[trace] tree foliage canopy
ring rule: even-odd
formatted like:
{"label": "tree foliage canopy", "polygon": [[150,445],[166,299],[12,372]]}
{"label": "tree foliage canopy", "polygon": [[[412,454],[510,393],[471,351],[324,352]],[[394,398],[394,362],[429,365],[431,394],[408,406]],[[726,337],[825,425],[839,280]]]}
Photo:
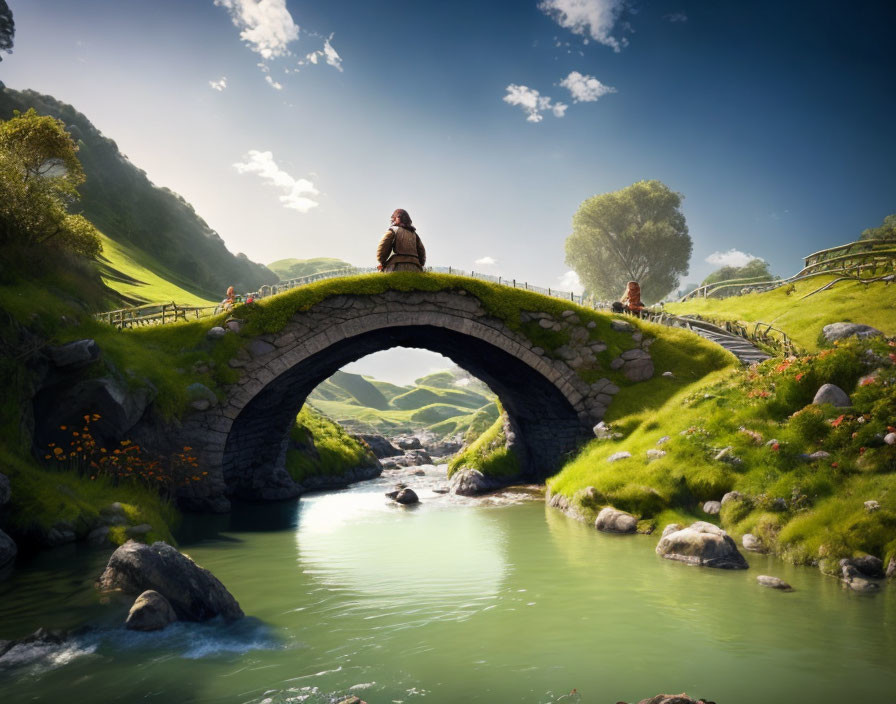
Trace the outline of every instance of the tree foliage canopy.
{"label": "tree foliage canopy", "polygon": [[622,295],[627,281],[639,281],[643,300],[648,303],[658,300],[677,287],[680,277],[688,272],[692,246],[684,215],[680,209],[683,196],[656,180],[638,182],[618,191],[594,196],[584,201],[573,217],[573,231],[566,241],[566,262],[576,271],[587,290],[600,298],[615,299]]}
{"label": "tree foliage canopy", "polygon": [[877,227],[865,229],[862,233],[860,238],[861,240],[884,239],[896,239],[896,212],[885,217],[881,225]]}
{"label": "tree foliage canopy", "polygon": [[771,280],[773,277],[769,269],[769,264],[765,260],[758,258],[754,258],[745,265],[741,267],[729,266],[725,266],[708,275],[700,285],[702,286],[717,283],[738,279],[753,278],[757,280]]}
{"label": "tree foliage canopy", "polygon": [[77,186],[84,181],[84,174],[76,154],[77,148],[61,121],[48,116],[42,116],[32,109],[23,114],[16,111],[13,118],[0,124],[0,246],[18,246],[28,248],[39,246],[56,246],[84,256],[94,257],[101,252],[100,239],[93,225],[82,216],[68,213],[66,209],[78,199]]}
{"label": "tree foliage canopy", "polygon": [[[6,0],[0,0],[0,52],[12,53],[13,41],[14,39],[15,27],[12,13]],[[0,56],[0,61],[2,61],[2,56]]]}

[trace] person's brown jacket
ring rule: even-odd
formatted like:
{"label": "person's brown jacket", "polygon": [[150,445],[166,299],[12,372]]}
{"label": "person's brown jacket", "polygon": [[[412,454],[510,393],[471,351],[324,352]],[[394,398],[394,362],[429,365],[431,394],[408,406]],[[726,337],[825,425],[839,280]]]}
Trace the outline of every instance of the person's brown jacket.
{"label": "person's brown jacket", "polygon": [[426,256],[425,249],[419,236],[412,230],[399,226],[391,226],[380,241],[377,250],[377,259],[384,271],[409,270],[421,270],[425,266]]}

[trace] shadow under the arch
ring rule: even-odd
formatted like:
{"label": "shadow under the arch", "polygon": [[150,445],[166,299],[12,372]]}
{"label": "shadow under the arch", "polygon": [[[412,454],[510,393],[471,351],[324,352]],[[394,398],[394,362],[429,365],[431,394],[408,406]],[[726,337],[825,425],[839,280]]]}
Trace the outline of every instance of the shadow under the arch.
{"label": "shadow under the arch", "polygon": [[541,479],[555,472],[568,454],[575,450],[588,436],[588,430],[579,418],[577,412],[559,389],[541,373],[507,351],[476,337],[445,328],[427,325],[409,325],[378,329],[336,342],[285,371],[270,382],[252,398],[232,424],[225,447],[223,462],[224,479],[231,495],[251,500],[272,497],[263,493],[272,486],[289,480],[283,470],[288,432],[309,393],[319,384],[345,365],[373,353],[395,347],[423,348],[442,354],[485,383],[497,394],[510,419],[511,441],[520,459],[524,475],[531,479]]}

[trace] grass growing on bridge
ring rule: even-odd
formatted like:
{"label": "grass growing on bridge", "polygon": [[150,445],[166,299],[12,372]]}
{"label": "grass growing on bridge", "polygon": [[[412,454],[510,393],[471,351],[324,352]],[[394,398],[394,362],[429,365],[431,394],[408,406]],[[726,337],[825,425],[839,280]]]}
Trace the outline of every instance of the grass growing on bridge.
{"label": "grass growing on bridge", "polygon": [[[624,436],[617,440],[593,441],[549,483],[551,491],[567,496],[592,520],[604,504],[626,510],[661,529],[667,522],[698,519],[718,522],[737,539],[749,531],[761,537],[771,551],[798,564],[818,564],[826,571],[835,570],[837,559],[867,553],[886,559],[896,555],[896,447],[884,444],[883,437],[896,422],[896,367],[892,364],[894,348],[881,341],[841,345],[801,359],[770,360],[754,369],[731,369],[718,372],[672,396],[659,410],[619,416],[613,427]],[[852,392],[853,409],[809,405],[818,387],[828,381]],[[740,491],[749,498],[727,504],[718,518],[702,513],[702,502],[719,499],[730,490]],[[879,511],[866,512],[863,502],[873,499],[881,502]],[[611,455],[621,451],[631,452],[631,458],[607,462]],[[667,455],[649,462],[647,450],[663,450]],[[808,455],[820,451],[830,453],[811,460]],[[874,375],[857,386],[859,378],[870,372]]]}
{"label": "grass growing on bridge", "polygon": [[888,335],[896,335],[896,286],[880,282],[867,284],[845,281],[835,284],[832,288],[805,299],[801,297],[836,279],[834,275],[814,277],[766,292],[734,296],[724,299],[698,298],[682,303],[668,303],[665,309],[676,314],[696,314],[716,320],[750,322],[760,321],[773,324],[787,333],[799,347],[808,351],[817,351],[820,347],[820,332],[824,325],[836,322],[856,322],[870,325],[879,329]]}

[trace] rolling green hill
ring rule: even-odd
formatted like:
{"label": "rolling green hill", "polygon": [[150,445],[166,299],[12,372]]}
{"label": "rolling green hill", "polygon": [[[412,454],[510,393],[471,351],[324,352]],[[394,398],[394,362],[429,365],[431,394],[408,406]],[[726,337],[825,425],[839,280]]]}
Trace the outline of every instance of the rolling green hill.
{"label": "rolling green hill", "polygon": [[333,258],[321,257],[301,260],[293,258],[283,259],[271,263],[266,267],[278,275],[282,281],[312,275],[317,273],[351,267],[352,265],[342,260]]}
{"label": "rolling green hill", "polygon": [[806,279],[765,292],[734,296],[723,299],[697,298],[681,303],[666,304],[665,309],[678,315],[697,314],[711,319],[770,323],[783,330],[802,348],[813,352],[819,349],[819,335],[823,326],[835,322],[853,322],[871,325],[888,335],[896,335],[896,287],[883,282],[863,283],[856,281],[840,281],[828,289],[805,297],[835,280],[835,274]]}
{"label": "rolling green hill", "polygon": [[319,385],[309,396],[309,402],[314,408],[355,432],[368,432],[393,434],[427,428],[443,438],[465,432],[472,426],[482,428],[494,421],[498,414],[493,395],[479,380],[472,380],[461,370],[455,369],[430,375],[417,380],[414,386],[403,387],[358,375],[340,371]]}
{"label": "rolling green hill", "polygon": [[79,205],[83,215],[111,240],[126,247],[128,256],[161,279],[190,283],[192,293],[204,298],[207,292],[214,292],[214,297],[220,299],[230,284],[242,291],[251,291],[263,284],[277,282],[278,276],[262,265],[252,262],[243,254],[232,254],[221,239],[182,197],[166,188],[154,185],[141,170],[120,153],[115,142],[102,134],[86,117],[70,105],[31,90],[19,91],[8,88],[0,82],[0,120],[10,119],[15,109],[24,112],[33,107],[40,115],[49,115],[61,120],[78,145],[78,156],[87,179],[80,189],[81,197]]}

